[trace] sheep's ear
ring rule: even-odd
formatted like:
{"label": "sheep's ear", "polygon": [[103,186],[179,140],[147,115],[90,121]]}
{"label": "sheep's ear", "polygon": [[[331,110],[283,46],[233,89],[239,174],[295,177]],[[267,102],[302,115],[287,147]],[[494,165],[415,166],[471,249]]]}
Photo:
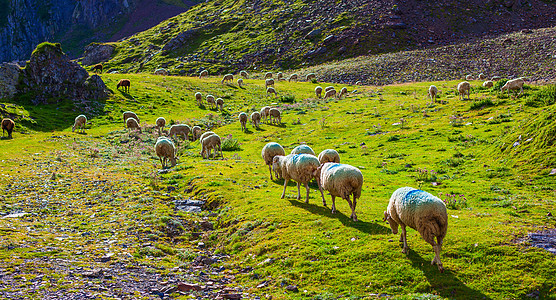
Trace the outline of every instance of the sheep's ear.
{"label": "sheep's ear", "polygon": [[384,216],[383,221],[385,221],[386,222],[390,217],[387,211],[384,211]]}

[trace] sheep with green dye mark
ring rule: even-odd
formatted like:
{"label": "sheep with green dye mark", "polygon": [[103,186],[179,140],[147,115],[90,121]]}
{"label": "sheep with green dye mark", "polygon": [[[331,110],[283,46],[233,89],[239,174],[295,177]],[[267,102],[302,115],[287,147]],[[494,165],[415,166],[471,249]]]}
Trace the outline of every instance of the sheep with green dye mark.
{"label": "sheep with green dye mark", "polygon": [[308,154],[312,155],[316,157],[315,153],[312,148],[307,145],[300,145],[291,150],[291,154]]}
{"label": "sheep with green dye mark", "polygon": [[443,273],[444,269],[440,257],[441,248],[447,231],[448,223],[447,209],[443,201],[427,192],[409,187],[403,187],[396,190],[391,197],[387,209],[384,213],[384,220],[389,222],[391,229],[394,234],[398,234],[398,224],[402,230],[400,241],[403,242],[403,253],[407,254],[408,250],[406,232],[406,225],[418,231],[426,242],[432,245],[436,255],[430,264],[437,264],[439,270]]}
{"label": "sheep with green dye mark", "polygon": [[323,164],[329,162],[340,163],[340,158],[339,154],[336,150],[332,149],[325,149],[319,154],[318,159],[321,164]]}
{"label": "sheep with green dye mark", "polygon": [[72,132],[74,132],[77,127],[79,132],[80,130],[83,132],[84,132],[84,126],[87,122],[87,119],[85,115],[80,115],[76,117],[74,121],[74,125],[72,127]]}
{"label": "sheep with green dye mark", "polygon": [[291,154],[284,157],[284,161],[282,163],[282,176],[284,179],[284,189],[281,198],[284,199],[287,185],[290,180],[295,180],[297,183],[297,187],[298,191],[297,200],[301,200],[300,191],[300,185],[303,183],[307,191],[305,203],[309,203],[309,188],[308,184],[314,177],[314,172],[316,171],[320,164],[318,160],[314,155],[306,154]]}
{"label": "sheep with green dye mark", "polygon": [[[330,194],[332,199],[332,205],[331,209],[332,213],[336,213],[335,201],[335,197],[340,197],[348,202],[351,209],[351,217],[353,221],[357,221],[357,217],[355,211],[358,197],[360,199],[363,182],[363,176],[361,172],[358,168],[346,164],[332,163],[326,163],[321,165],[315,170],[314,175],[318,183],[324,205],[326,206],[326,202],[324,197],[323,190],[327,190]],[[351,195],[353,195],[353,201],[349,200]]]}
{"label": "sheep with green dye mark", "polygon": [[169,161],[172,167],[175,166],[177,162],[176,151],[174,144],[171,140],[166,137],[159,137],[155,145],[155,151],[161,162],[162,168],[166,168]]}
{"label": "sheep with green dye mark", "polygon": [[[271,142],[266,144],[263,148],[261,153],[262,157],[269,169],[271,180],[273,180],[272,171],[273,160],[276,155],[285,156],[285,151],[283,147],[279,144],[274,142]],[[276,178],[278,179],[279,178],[278,173],[276,173]]]}

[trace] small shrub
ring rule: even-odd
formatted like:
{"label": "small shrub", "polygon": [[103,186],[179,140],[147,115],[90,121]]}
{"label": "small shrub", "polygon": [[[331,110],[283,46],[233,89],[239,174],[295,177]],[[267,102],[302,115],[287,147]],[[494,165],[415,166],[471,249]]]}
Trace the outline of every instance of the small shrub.
{"label": "small shrub", "polygon": [[552,84],[542,88],[530,96],[525,99],[525,105],[533,107],[541,107],[551,105],[556,103],[556,85]]}
{"label": "small shrub", "polygon": [[466,198],[463,194],[452,193],[448,193],[443,196],[442,193],[439,193],[439,197],[445,204],[447,208],[457,210],[462,209],[468,207],[467,199]]}
{"label": "small shrub", "polygon": [[400,139],[399,136],[395,135],[390,137],[389,137],[387,141],[390,142],[394,141],[398,141]]}
{"label": "small shrub", "polygon": [[237,151],[241,150],[240,144],[238,140],[234,138],[233,138],[231,134],[228,135],[228,136],[223,139],[221,144],[222,148],[222,151]]}
{"label": "small shrub", "polygon": [[436,182],[437,180],[436,172],[433,170],[428,170],[425,168],[419,168],[415,171],[417,171],[417,181],[428,182]]}
{"label": "small shrub", "polygon": [[475,110],[482,109],[488,107],[495,106],[494,102],[490,99],[483,99],[478,101],[474,101],[470,104],[470,108],[471,110]]}
{"label": "small shrub", "polygon": [[287,103],[293,103],[297,102],[295,100],[295,96],[293,95],[284,95],[280,97],[280,102]]}
{"label": "small shrub", "polygon": [[445,160],[440,163],[447,165],[449,167],[457,167],[462,164],[464,163],[464,159],[460,158],[449,158]]}

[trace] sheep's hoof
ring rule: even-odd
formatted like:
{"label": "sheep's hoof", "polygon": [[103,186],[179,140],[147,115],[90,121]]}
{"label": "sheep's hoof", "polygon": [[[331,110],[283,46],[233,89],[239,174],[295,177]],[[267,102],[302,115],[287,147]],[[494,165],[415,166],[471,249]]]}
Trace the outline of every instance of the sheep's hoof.
{"label": "sheep's hoof", "polygon": [[283,195],[282,194],[281,199],[284,199],[285,196]]}
{"label": "sheep's hoof", "polygon": [[307,204],[309,204],[309,200],[307,198],[305,202]]}
{"label": "sheep's hoof", "polygon": [[408,249],[407,248],[403,248],[402,251],[403,254],[407,254],[408,253]]}

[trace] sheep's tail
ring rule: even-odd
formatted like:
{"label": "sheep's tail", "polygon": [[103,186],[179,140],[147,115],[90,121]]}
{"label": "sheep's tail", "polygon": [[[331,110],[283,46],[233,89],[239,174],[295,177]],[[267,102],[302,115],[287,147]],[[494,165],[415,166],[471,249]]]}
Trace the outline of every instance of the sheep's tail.
{"label": "sheep's tail", "polygon": [[436,244],[434,238],[436,237],[438,241],[442,241],[445,236],[447,231],[447,217],[437,214],[432,214],[421,219],[418,225],[418,230],[425,241],[432,245]]}

